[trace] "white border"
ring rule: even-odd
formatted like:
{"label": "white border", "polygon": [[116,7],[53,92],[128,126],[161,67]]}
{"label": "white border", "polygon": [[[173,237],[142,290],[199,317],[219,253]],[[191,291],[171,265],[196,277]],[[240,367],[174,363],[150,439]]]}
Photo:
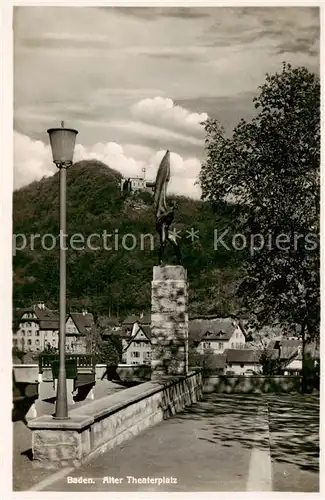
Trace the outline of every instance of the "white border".
{"label": "white border", "polygon": [[[14,1],[8,0],[1,3],[0,31],[1,35],[0,57],[1,93],[1,116],[0,149],[1,158],[0,171],[0,198],[1,202],[0,223],[2,234],[0,251],[2,267],[0,275],[0,288],[1,294],[0,307],[2,346],[0,357],[1,394],[2,400],[0,416],[2,440],[1,445],[0,472],[0,492],[5,494],[4,498],[22,498],[26,499],[45,498],[54,499],[75,498],[76,493],[12,492],[12,429],[11,418],[12,398],[11,385],[12,291],[12,250],[11,246],[12,224],[13,155],[13,57],[12,18],[13,6],[92,6],[141,6],[145,7],[156,6],[216,7],[220,6],[235,7],[255,6],[264,7],[271,6],[278,7],[282,6],[295,7],[321,7],[321,27],[325,25],[324,9],[321,1],[226,1],[196,1],[178,2],[165,0],[164,2],[98,1],[81,0],[77,1],[52,1],[40,0],[36,1],[20,0]],[[195,499],[200,495],[207,499],[227,500],[231,498],[246,498],[259,500],[266,498],[310,498],[310,494],[296,493],[227,493],[217,492],[207,493],[178,493],[93,493],[98,498],[122,499],[126,498],[143,499],[172,497]],[[324,93],[322,89],[321,95],[322,117],[322,144],[321,153],[322,177],[324,172]],[[324,208],[321,207],[321,253],[324,258]],[[321,366],[321,415],[323,415],[324,387],[323,380],[324,370]],[[321,491],[323,493],[325,479],[322,473],[324,462],[321,449],[320,475]],[[320,61],[322,61],[324,40],[323,31],[321,29],[321,50]],[[322,443],[324,436],[324,426],[321,419],[320,435]],[[324,267],[322,258],[321,271],[321,283],[324,284]],[[325,352],[324,342],[321,342],[321,357],[325,360]],[[324,75],[323,65],[321,64],[320,73],[323,90]],[[78,497],[88,498],[93,495],[85,493],[77,493]],[[321,322],[321,334],[323,334],[324,316],[322,307]],[[324,183],[322,182],[321,191],[323,200],[324,190]],[[324,294],[322,293],[322,306],[324,299]],[[311,496],[319,497],[322,493]]]}

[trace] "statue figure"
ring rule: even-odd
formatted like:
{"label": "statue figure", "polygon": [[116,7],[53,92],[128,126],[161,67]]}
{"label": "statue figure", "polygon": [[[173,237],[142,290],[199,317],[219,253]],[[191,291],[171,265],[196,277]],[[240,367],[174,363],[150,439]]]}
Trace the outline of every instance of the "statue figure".
{"label": "statue figure", "polygon": [[159,257],[159,265],[163,264],[162,260],[167,243],[170,242],[173,246],[178,265],[181,265],[181,254],[179,246],[174,235],[168,231],[174,220],[174,215],[178,205],[174,202],[169,209],[166,202],[167,188],[170,178],[170,152],[167,150],[159,166],[154,187],[154,205],[156,221],[156,229],[159,235],[160,240]]}

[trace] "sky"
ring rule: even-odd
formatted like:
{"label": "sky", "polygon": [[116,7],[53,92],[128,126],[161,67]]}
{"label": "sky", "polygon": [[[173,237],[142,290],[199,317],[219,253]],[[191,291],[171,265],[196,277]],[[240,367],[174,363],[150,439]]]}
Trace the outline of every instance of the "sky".
{"label": "sky", "polygon": [[241,118],[249,119],[254,113],[252,98],[258,93],[257,87],[265,82],[265,74],[280,71],[283,61],[319,72],[319,9],[306,7],[168,7],[143,8],[139,7],[14,7],[14,189],[55,173],[46,130],[61,123],[79,130],[73,161],[96,158],[129,177],[145,174],[148,179],[153,180],[165,149],[171,149],[171,171],[170,192],[196,198],[200,197],[200,188],[196,181],[205,157],[203,121],[210,117],[217,118],[229,134]]}

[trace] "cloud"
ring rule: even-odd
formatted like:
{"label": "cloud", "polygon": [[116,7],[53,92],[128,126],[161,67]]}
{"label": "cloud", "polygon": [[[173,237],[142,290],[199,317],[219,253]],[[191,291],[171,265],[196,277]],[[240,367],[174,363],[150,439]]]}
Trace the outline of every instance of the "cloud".
{"label": "cloud", "polygon": [[[101,161],[110,167],[120,172],[124,177],[133,177],[142,176],[146,169],[146,178],[154,180],[161,160],[166,150],[156,151],[150,148],[134,144],[127,144],[123,146],[115,142],[106,143],[97,143],[87,147],[81,144],[76,144],[74,155],[74,161],[94,159]],[[50,147],[45,145],[42,141],[36,141],[15,131],[14,138],[14,188],[16,189],[45,177],[51,176],[55,173],[56,169],[52,162]],[[170,193],[178,194],[197,198],[201,196],[199,187],[194,185],[198,177],[201,166],[200,161],[194,157],[184,158],[177,153],[171,152],[171,179],[169,189]]]}
{"label": "cloud", "polygon": [[[130,132],[135,136],[144,136],[148,140],[158,139],[161,143],[168,142],[170,145],[170,142],[186,144],[190,144],[202,147],[203,143],[202,139],[195,138],[193,135],[187,135],[183,133],[171,130],[173,123],[172,119],[168,120],[161,116],[152,116],[152,120],[159,122],[160,120],[160,124],[154,125],[150,123],[143,123],[140,121],[132,121],[128,120],[122,121],[114,121],[106,123],[106,124],[98,122],[93,124],[95,126],[103,126],[116,130],[120,129],[126,132]],[[204,130],[201,125],[202,135]],[[148,121],[150,120],[149,115],[147,117]],[[197,131],[198,127],[193,127]]]}
{"label": "cloud", "polygon": [[39,7],[15,7],[14,12],[14,128],[29,137],[47,142],[46,129],[58,125],[62,119],[70,126],[79,129],[78,139],[87,150],[95,144],[113,142],[122,145],[125,158],[148,162],[148,158],[125,147],[130,144],[149,148],[154,152],[169,148],[185,158],[194,157],[202,159],[204,152],[204,130],[198,123],[206,116],[202,111],[219,119],[229,133],[241,118],[250,118],[255,111],[251,97],[257,94],[257,87],[265,82],[265,74],[281,70],[282,60],[289,62],[294,66],[302,65],[313,71],[319,71],[319,9],[291,7],[249,8],[227,7],[197,8],[127,9],[87,7]]}
{"label": "cloud", "polygon": [[156,97],[143,99],[136,103],[132,108],[132,113],[138,118],[147,121],[183,129],[188,131],[196,135],[203,132],[203,128],[201,122],[205,121],[208,117],[207,113],[193,113],[182,107],[175,104],[172,99],[158,96]]}
{"label": "cloud", "polygon": [[36,141],[22,134],[15,132],[14,137],[14,188],[17,189],[34,181],[40,180],[43,176],[47,177],[53,175],[55,172],[56,168],[52,162],[50,147],[45,145],[42,141]]}

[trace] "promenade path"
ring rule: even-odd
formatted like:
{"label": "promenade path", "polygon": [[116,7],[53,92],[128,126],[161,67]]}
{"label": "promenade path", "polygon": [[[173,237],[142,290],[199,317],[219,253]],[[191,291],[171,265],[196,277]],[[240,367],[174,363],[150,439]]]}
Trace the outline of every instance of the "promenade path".
{"label": "promenade path", "polygon": [[[188,491],[287,491],[318,492],[318,458],[319,451],[318,432],[319,399],[314,396],[290,395],[235,395],[213,394],[179,414],[144,432],[135,438],[104,454],[77,469],[62,470],[54,476],[38,477],[38,485],[35,475],[33,490],[74,492],[81,491],[97,492],[102,491],[173,491],[177,492]],[[147,478],[174,478],[173,484],[146,484],[137,480]],[[86,484],[71,483],[71,478],[88,478],[90,482]]]}

